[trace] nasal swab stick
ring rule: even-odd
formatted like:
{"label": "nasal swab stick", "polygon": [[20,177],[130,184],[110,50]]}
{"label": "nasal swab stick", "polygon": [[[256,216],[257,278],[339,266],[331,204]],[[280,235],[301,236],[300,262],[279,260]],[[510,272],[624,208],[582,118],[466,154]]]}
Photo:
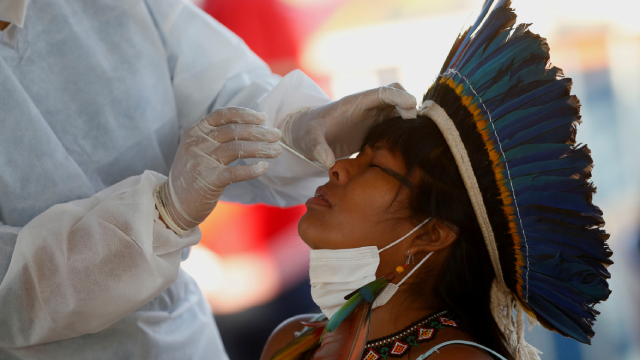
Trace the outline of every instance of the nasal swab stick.
{"label": "nasal swab stick", "polygon": [[320,165],[310,160],[304,156],[293,149],[286,145],[281,141],[276,142],[281,146],[297,156],[316,167],[325,172],[328,172],[328,169],[322,165]]}

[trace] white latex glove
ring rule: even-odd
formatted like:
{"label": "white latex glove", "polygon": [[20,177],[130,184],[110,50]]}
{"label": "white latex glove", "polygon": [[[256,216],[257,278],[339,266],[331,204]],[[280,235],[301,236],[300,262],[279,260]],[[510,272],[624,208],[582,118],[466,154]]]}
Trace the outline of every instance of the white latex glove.
{"label": "white latex glove", "polygon": [[278,126],[282,130],[284,143],[310,159],[318,161],[328,168],[333,166],[336,158],[346,157],[358,151],[367,131],[372,125],[389,118],[399,115],[406,119],[417,117],[417,102],[414,96],[405,91],[401,84],[396,83],[351,95],[325,105],[292,113]]}
{"label": "white latex glove", "polygon": [[155,195],[156,204],[163,221],[179,235],[203,222],[215,207],[225,187],[233,183],[250,180],[264,174],[268,168],[268,162],[258,162],[257,164],[231,167],[226,166],[237,159],[254,158],[274,158],[281,154],[282,148],[274,143],[281,139],[281,131],[261,125],[266,122],[266,114],[239,107],[229,107],[215,110],[198,123],[187,130],[183,135],[167,181],[156,188]]}

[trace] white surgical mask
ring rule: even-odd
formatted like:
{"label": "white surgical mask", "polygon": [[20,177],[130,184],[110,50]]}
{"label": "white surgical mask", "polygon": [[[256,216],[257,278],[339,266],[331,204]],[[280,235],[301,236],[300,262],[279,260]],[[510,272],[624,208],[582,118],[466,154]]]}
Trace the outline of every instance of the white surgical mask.
{"label": "white surgical mask", "polygon": [[[324,314],[330,319],[335,313],[346,301],[344,297],[349,294],[376,279],[376,271],[380,262],[379,253],[395,245],[405,239],[432,219],[429,218],[417,226],[406,235],[380,250],[375,246],[370,246],[358,248],[331,250],[327,249],[311,250],[310,257],[310,272],[311,294],[314,302],[318,305]],[[373,308],[385,305],[397,291],[400,285],[420,266],[433,254],[429,254],[397,284],[389,283],[373,304]]]}
{"label": "white surgical mask", "polygon": [[21,27],[23,26],[26,14],[26,10],[29,0],[0,0],[0,20],[3,21],[13,23]]}

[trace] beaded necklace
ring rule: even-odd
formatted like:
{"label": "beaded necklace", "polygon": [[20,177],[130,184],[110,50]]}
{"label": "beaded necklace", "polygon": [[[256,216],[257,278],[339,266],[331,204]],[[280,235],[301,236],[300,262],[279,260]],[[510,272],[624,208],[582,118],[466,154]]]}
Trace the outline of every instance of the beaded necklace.
{"label": "beaded necklace", "polygon": [[401,357],[412,347],[418,347],[420,343],[426,342],[434,338],[438,330],[444,328],[445,326],[459,328],[457,322],[444,316],[449,312],[445,310],[437,313],[428,315],[403,329],[388,336],[372,340],[366,343],[363,355],[362,360],[377,360],[381,358],[385,360],[389,357]]}

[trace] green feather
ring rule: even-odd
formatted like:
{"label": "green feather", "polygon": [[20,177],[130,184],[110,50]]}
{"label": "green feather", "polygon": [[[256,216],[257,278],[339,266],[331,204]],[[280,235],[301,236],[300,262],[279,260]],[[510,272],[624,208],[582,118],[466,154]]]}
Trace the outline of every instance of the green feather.
{"label": "green feather", "polygon": [[385,277],[381,277],[364,286],[355,292],[351,294],[346,303],[332,316],[323,333],[333,331],[361,305],[365,302],[369,303],[373,303],[377,297],[389,282],[389,280]]}

